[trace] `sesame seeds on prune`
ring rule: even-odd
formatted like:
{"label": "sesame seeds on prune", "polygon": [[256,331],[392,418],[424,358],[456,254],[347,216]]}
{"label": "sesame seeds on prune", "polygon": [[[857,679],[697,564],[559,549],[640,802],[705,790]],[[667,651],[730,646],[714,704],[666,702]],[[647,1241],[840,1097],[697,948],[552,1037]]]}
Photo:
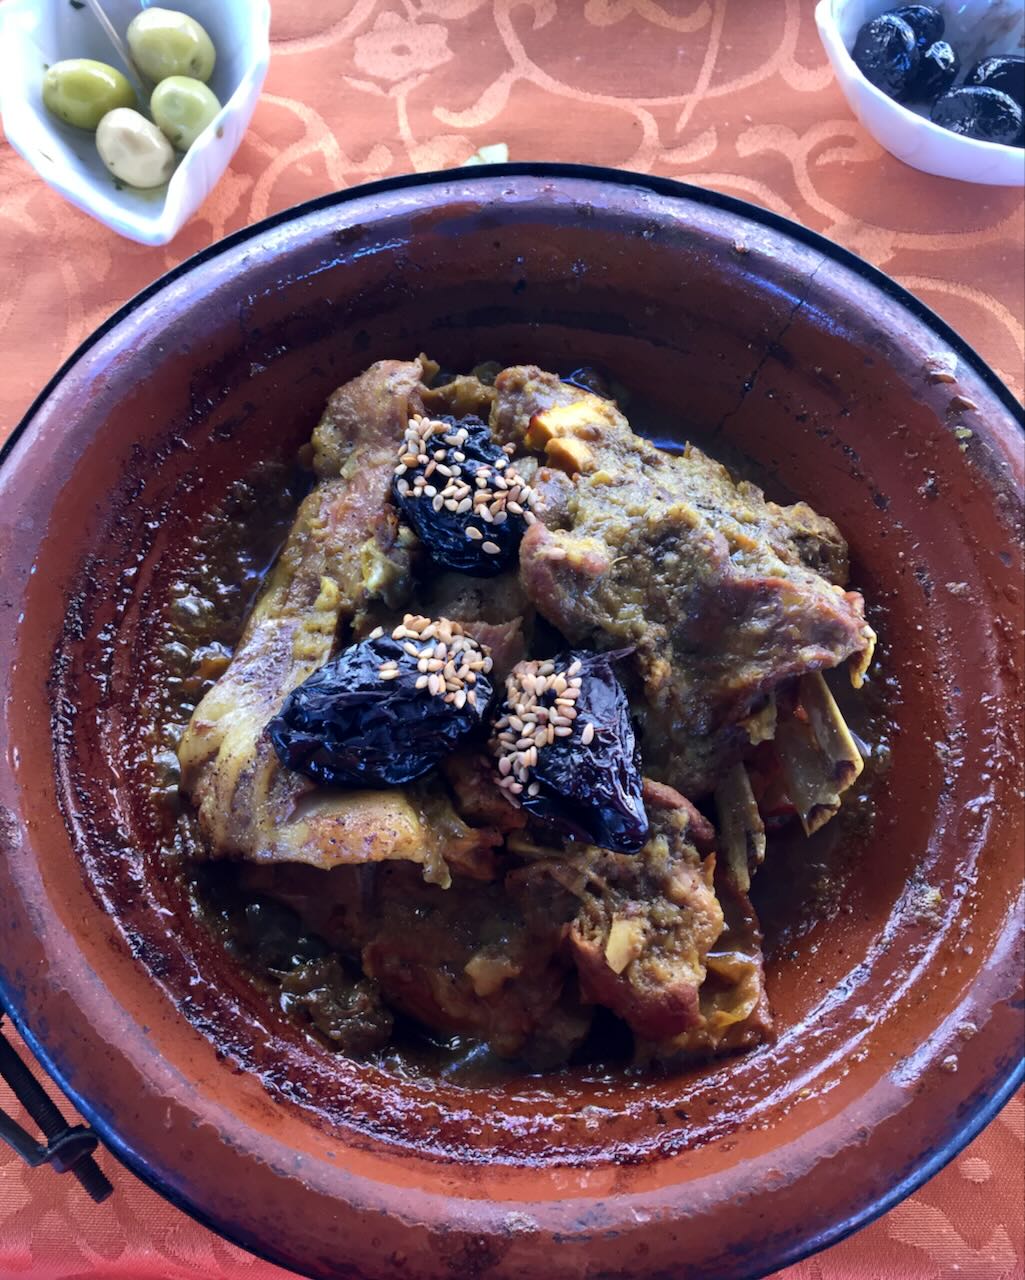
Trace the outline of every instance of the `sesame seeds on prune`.
{"label": "sesame seeds on prune", "polygon": [[536,495],[512,464],[507,451],[495,443],[486,424],[477,417],[431,419],[418,415],[411,418],[400,450],[392,486],[393,499],[437,566],[477,577],[492,577],[507,569],[518,557],[519,545],[527,526],[535,520]]}
{"label": "sesame seeds on prune", "polygon": [[613,671],[613,662],[628,651],[599,654],[571,650],[551,660],[520,662],[506,680],[506,699],[493,726],[490,748],[497,760],[498,784],[509,799],[557,835],[625,853],[636,853],[648,839],[649,827],[641,795],[640,759],[626,695]]}
{"label": "sesame seeds on prune", "polygon": [[920,54],[915,32],[909,24],[893,14],[884,14],[862,25],[858,33],[852,54],[854,62],[869,81],[891,97],[900,100],[904,98],[917,72]]}
{"label": "sesame seeds on prune", "polygon": [[378,629],[331,660],[290,693],[280,711],[266,728],[281,763],[325,786],[400,786],[424,775],[484,722],[492,694],[490,657],[456,622],[409,615],[389,635]]}

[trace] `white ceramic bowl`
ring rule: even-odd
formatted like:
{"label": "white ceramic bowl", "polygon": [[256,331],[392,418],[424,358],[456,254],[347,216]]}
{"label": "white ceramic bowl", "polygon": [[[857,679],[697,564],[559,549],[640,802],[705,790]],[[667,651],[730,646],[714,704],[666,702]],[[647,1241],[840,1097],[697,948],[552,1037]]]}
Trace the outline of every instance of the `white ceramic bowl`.
{"label": "white ceramic bowl", "polygon": [[[914,168],[939,176],[992,185],[1025,186],[1025,150],[966,138],[933,124],[920,110],[899,104],[869,82],[858,69],[850,54],[861,24],[900,5],[903,0],[820,0],[815,13],[820,36],[845,96],[861,123],[887,151]],[[982,57],[993,54],[1022,53],[1025,48],[1025,3],[1021,0],[942,0],[934,6],[942,11],[947,25],[944,37],[957,50],[966,73]]]}
{"label": "white ceramic bowl", "polygon": [[[269,0],[164,0],[164,6],[188,13],[205,25],[216,47],[217,61],[210,85],[224,107],[214,123],[185,154],[167,185],[148,192],[119,187],[98,156],[93,134],[60,123],[42,106],[41,89],[45,66],[68,57],[92,57],[120,67],[119,59],[88,7],[77,7],[66,0],[5,0],[0,6],[0,110],[7,139],[51,187],[82,209],[127,238],[150,245],[167,244],[204,201],[227,167],[247,128],[261,90],[269,60]],[[145,6],[140,0],[106,0],[105,8],[122,37],[131,18]]]}

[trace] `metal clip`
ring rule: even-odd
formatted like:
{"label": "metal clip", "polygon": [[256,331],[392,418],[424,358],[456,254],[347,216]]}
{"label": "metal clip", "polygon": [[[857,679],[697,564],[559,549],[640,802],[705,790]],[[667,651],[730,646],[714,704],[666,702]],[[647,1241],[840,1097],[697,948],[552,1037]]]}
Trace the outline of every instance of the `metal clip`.
{"label": "metal clip", "polygon": [[71,1172],[94,1201],[99,1204],[112,1193],[113,1187],[92,1157],[98,1143],[96,1135],[85,1125],[69,1125],[0,1030],[0,1075],[8,1084],[19,1101],[39,1127],[47,1143],[41,1144],[0,1108],[0,1140],[7,1142],[32,1168],[47,1163],[58,1173]]}

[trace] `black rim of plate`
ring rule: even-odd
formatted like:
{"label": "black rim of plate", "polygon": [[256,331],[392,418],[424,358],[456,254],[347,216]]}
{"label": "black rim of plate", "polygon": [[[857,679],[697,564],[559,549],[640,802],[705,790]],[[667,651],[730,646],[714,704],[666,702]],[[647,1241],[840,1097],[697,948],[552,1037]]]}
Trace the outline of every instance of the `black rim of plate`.
{"label": "black rim of plate", "polygon": [[[504,177],[532,177],[578,179],[635,188],[720,209],[791,237],[865,278],[925,324],[979,376],[1009,410],[1025,433],[1025,411],[1005,384],[973,348],[933,310],[876,267],[840,245],[794,221],[742,199],[676,180],[598,166],[540,162],[500,164],[391,177],[317,197],[279,212],[231,234],[180,263],[132,297],[92,332],[58,368],[0,449],[0,467],[7,460],[36,415],[71,367],[112,329],[163,288],[209,260],[269,230],[315,212],[391,191]],[[847,1218],[784,1247],[747,1273],[747,1280],[757,1280],[834,1245],[886,1213],[944,1168],[987,1126],[1025,1079],[1025,1057],[1018,1057],[1008,1069],[995,1073],[989,1090],[978,1095],[958,1127],[942,1143],[921,1153],[911,1164],[909,1171],[885,1194],[863,1206]],[[174,1190],[93,1111],[88,1101],[65,1083],[62,1073],[27,1025],[1,982],[0,999],[27,1046],[54,1082],[101,1137],[105,1146],[145,1184],[204,1226],[263,1259],[287,1266],[283,1260],[211,1216]]]}

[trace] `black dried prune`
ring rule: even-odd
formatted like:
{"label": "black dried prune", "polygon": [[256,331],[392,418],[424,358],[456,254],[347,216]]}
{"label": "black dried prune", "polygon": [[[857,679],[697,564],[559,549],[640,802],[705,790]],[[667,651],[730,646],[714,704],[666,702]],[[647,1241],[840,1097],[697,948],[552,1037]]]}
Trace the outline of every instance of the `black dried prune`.
{"label": "black dried prune", "polygon": [[920,53],[914,30],[904,20],[889,14],[885,14],[864,24],[858,33],[852,55],[854,62],[870,82],[898,101],[904,97],[917,71]]}
{"label": "black dried prune", "polygon": [[977,63],[966,78],[965,85],[993,88],[1007,94],[1025,111],[1025,57],[1018,55],[1000,55],[986,58]]}
{"label": "black dried prune", "polygon": [[521,477],[505,452],[493,439],[487,425],[477,417],[435,419],[416,416],[409,423],[393,481],[393,499],[435,563],[443,568],[479,577],[497,576],[517,560],[519,545],[528,524],[535,520],[536,495]]}
{"label": "black dried prune", "polygon": [[932,121],[958,134],[979,140],[1008,145],[1021,145],[1023,137],[1023,111],[1009,95],[997,90],[985,87],[971,86],[957,88],[940,97],[933,106],[931,116]]}
{"label": "black dried prune", "polygon": [[466,736],[484,722],[492,692],[490,656],[455,623],[409,615],[389,636],[379,629],[323,666],[288,695],[279,713],[266,728],[281,763],[325,786],[403,785],[427,773]]}
{"label": "black dried prune", "polygon": [[891,15],[905,22],[914,32],[919,47],[923,49],[940,40],[944,33],[945,27],[944,19],[941,13],[933,7],[924,5],[907,5],[890,11]]}
{"label": "black dried prune", "polygon": [[936,41],[921,53],[917,72],[907,91],[909,100],[931,103],[940,95],[947,91],[954,82],[960,69],[960,61],[954,49],[945,41]]}
{"label": "black dried prune", "polygon": [[490,747],[498,762],[498,781],[510,801],[542,821],[556,835],[624,853],[636,853],[648,839],[649,826],[642,799],[640,759],[626,695],[613,670],[613,662],[630,651],[598,654],[572,650],[549,660],[519,663],[506,680],[506,699],[494,723]]}

